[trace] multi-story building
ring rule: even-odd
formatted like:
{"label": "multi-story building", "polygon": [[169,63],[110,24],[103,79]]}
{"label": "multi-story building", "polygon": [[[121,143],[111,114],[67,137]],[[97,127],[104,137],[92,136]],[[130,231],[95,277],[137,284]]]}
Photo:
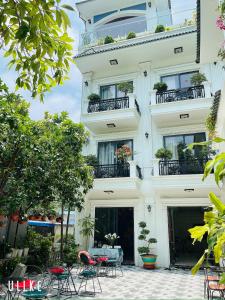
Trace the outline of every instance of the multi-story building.
{"label": "multi-story building", "polygon": [[[224,78],[222,68],[211,46],[222,39],[214,26],[216,14],[216,0],[203,0],[210,5],[203,7],[198,0],[198,7],[190,7],[186,10],[174,7],[173,1],[163,0],[146,1],[142,0],[86,0],[76,3],[79,14],[85,24],[85,31],[80,38],[79,52],[76,58],[76,62],[83,76],[83,88],[81,120],[90,132],[90,138],[84,151],[86,155],[92,154],[97,156],[98,164],[95,168],[94,188],[87,195],[84,214],[96,217],[96,232],[89,242],[89,246],[105,244],[104,234],[116,232],[120,237],[118,244],[124,249],[124,262],[141,264],[141,258],[136,249],[144,243],[138,239],[140,221],[145,221],[150,229],[150,235],[158,240],[152,247],[152,252],[158,255],[158,265],[167,267],[171,264],[192,264],[205,244],[192,246],[187,229],[202,222],[204,209],[208,204],[208,191],[217,191],[212,177],[203,183],[201,179],[206,158],[196,147],[189,155],[184,156],[181,148],[188,144],[207,140],[205,121],[212,105],[215,93],[221,88]],[[132,152],[127,163],[121,163],[116,151],[126,144]],[[160,147],[173,151],[170,160],[156,159],[155,154]],[[191,82],[192,75],[199,72],[205,74],[207,80],[198,86]],[[119,83],[128,82],[134,87],[132,93],[121,92]],[[166,91],[157,91],[152,88],[156,82],[165,82],[168,87]],[[99,94],[100,100],[87,100],[91,93]],[[155,33],[157,25],[164,25],[164,31]],[[81,237],[77,231],[77,239],[82,243]],[[205,38],[209,27],[210,38]],[[128,37],[129,32],[135,33]]]}

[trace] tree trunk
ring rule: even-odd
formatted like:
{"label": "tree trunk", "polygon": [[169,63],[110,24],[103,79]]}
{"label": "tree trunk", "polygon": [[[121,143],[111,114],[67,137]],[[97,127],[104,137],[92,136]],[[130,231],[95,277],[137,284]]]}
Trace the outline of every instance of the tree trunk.
{"label": "tree trunk", "polygon": [[60,253],[60,258],[62,262],[63,260],[63,250],[64,246],[63,248],[64,243],[63,238],[63,228],[64,222],[63,224],[64,209],[64,204],[62,200],[61,209],[61,219],[62,217],[61,226],[61,238]]}
{"label": "tree trunk", "polygon": [[66,243],[67,243],[68,237],[68,233],[69,225],[70,215],[71,207],[69,204],[68,211],[67,220],[66,227],[65,242]]}

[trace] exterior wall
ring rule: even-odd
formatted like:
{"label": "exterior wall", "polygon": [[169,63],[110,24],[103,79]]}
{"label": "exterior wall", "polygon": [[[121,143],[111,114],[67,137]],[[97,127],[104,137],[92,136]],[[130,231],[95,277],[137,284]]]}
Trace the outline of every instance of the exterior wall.
{"label": "exterior wall", "polygon": [[[131,138],[134,142],[134,159],[141,168],[144,179],[140,183],[135,198],[130,196],[129,184],[123,188],[128,192],[116,198],[113,194],[109,197],[97,191],[94,195],[90,192],[87,197],[84,211],[77,216],[76,220],[88,214],[95,218],[95,207],[134,207],[135,260],[135,264],[142,265],[141,259],[137,251],[137,247],[143,245],[138,239],[138,225],[139,221],[145,221],[151,232],[151,236],[157,239],[158,243],[153,246],[152,252],[158,255],[158,266],[168,267],[170,263],[167,206],[207,206],[209,202],[207,198],[208,192],[215,186],[208,182],[204,185],[201,181],[201,175],[157,176],[155,169],[155,152],[163,146],[163,136],[170,135],[205,132],[205,118],[210,110],[211,97],[222,85],[225,79],[221,64],[198,64],[194,63],[195,47],[191,47],[191,54],[184,53],[185,62],[181,63],[181,56],[173,57],[178,63],[166,63],[160,68],[154,67],[156,62],[142,62],[141,50],[137,55],[141,56],[138,64],[132,64],[132,55],[126,67],[112,66],[92,72],[90,67],[90,72],[83,74],[83,82],[88,81],[88,86],[83,83],[82,110],[81,121],[86,120],[88,103],[87,96],[92,93],[99,93],[99,86],[133,80],[134,86],[134,91],[141,113],[139,124],[135,129],[123,131],[116,128],[114,132],[110,131],[104,134],[100,134],[91,132],[88,145],[84,148],[84,155],[91,154],[97,155],[97,145],[99,141],[121,140]],[[179,102],[174,107],[174,113],[163,113],[159,111],[156,119],[153,113],[153,108],[155,101],[153,90],[154,84],[160,80],[160,76],[198,70],[206,75],[208,82],[207,94],[206,99],[200,99],[205,106],[193,107],[196,99],[182,101],[182,108],[179,108]],[[188,112],[195,114],[195,119],[180,120],[179,113]],[[87,245],[76,230],[76,240],[83,246],[93,246],[93,237]],[[111,51],[106,60],[117,58],[121,52]],[[184,191],[184,187],[196,189],[193,193],[189,194]],[[163,10],[165,1],[158,1]],[[172,104],[168,103],[163,107],[170,109]],[[92,30],[96,25],[89,25],[88,31]],[[93,55],[93,61],[102,57]],[[127,57],[131,52],[130,47],[127,51]],[[147,71],[147,77],[144,76],[144,71]],[[144,134],[148,132],[148,139]],[[180,46],[179,40],[175,43]],[[104,191],[104,183],[101,190]]]}

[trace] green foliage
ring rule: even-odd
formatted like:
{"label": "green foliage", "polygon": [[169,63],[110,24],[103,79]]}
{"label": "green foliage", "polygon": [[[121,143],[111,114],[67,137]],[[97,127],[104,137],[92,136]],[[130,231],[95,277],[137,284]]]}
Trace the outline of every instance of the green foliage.
{"label": "green foliage", "polygon": [[[202,256],[194,267],[193,266],[192,273],[195,274],[200,268],[206,259],[206,262],[212,253],[216,263],[219,263],[220,259],[224,257],[225,231],[225,205],[213,192],[209,193],[209,197],[211,204],[211,210],[204,213],[204,226],[197,226],[193,228],[189,229],[192,238],[194,243],[197,241],[201,242],[203,237],[207,234],[207,238],[208,248],[204,252]],[[214,169],[214,177],[218,186],[223,180],[225,175],[225,153],[223,152],[214,157],[214,158],[208,161],[205,167],[203,179],[204,181],[211,173]],[[220,143],[225,142],[225,139],[224,139],[218,137],[209,142],[192,144],[191,148],[197,145],[204,146],[209,145],[212,143]],[[223,274],[221,283],[225,283],[225,274]]]}
{"label": "green foliage", "polygon": [[163,159],[167,160],[172,158],[172,152],[168,149],[164,148],[160,148],[160,150],[159,148],[155,154],[155,157],[159,159]]}
{"label": "green foliage", "polygon": [[138,251],[140,255],[150,254],[150,244],[155,243],[157,243],[157,240],[155,238],[151,238],[147,236],[150,234],[150,230],[146,229],[146,223],[142,221],[143,222],[139,222],[139,228],[141,229],[140,234],[138,237],[138,238],[140,241],[144,241],[146,244],[146,246],[144,246],[138,247]]}
{"label": "green foliage", "polygon": [[221,96],[221,91],[217,91],[215,94],[212,106],[211,105],[210,113],[206,120],[206,122],[205,124],[207,129],[209,133],[209,138],[212,139],[215,137],[216,133],[216,126],[218,110]]}
{"label": "green foliage", "polygon": [[50,255],[52,250],[53,242],[53,238],[50,236],[44,236],[36,232],[31,229],[28,229],[25,246],[29,248],[29,254],[28,261],[27,263],[31,265],[44,266],[45,266],[49,263]]}
{"label": "green foliage", "polygon": [[127,36],[127,39],[131,39],[136,38],[136,33],[134,32],[129,32]]}
{"label": "green foliage", "polygon": [[7,260],[0,264],[0,282],[2,282],[2,278],[3,280],[11,275],[17,265],[18,264],[22,262],[22,258],[18,257],[14,257],[16,258],[12,258],[9,260]]}
{"label": "green foliage", "polygon": [[67,264],[67,266],[72,266],[75,262],[76,264],[78,253],[78,246],[75,242],[74,236],[72,235],[68,235],[66,245],[65,243],[63,254],[63,262]]}
{"label": "green foliage", "polygon": [[165,29],[164,25],[157,25],[156,30],[155,28],[155,33],[158,33],[166,31],[165,30]]}
{"label": "green foliage", "polygon": [[32,121],[29,116],[28,112],[29,104],[17,95],[9,92],[7,87],[0,81],[0,163],[1,167],[0,178],[0,206],[8,211],[9,214],[23,207],[20,212],[24,214],[29,210],[33,210],[38,205],[43,206],[46,210],[51,203],[55,202],[67,204],[71,204],[75,208],[81,211],[84,200],[84,196],[92,186],[93,182],[92,168],[87,165],[85,159],[82,154],[82,146],[86,143],[87,135],[82,124],[75,124],[66,113],[51,115],[46,113],[44,120],[38,121]]}
{"label": "green foliage", "polygon": [[118,84],[118,90],[125,93],[126,96],[128,92],[129,93],[133,93],[133,82],[129,81],[130,82],[122,82]]}
{"label": "green foliage", "polygon": [[90,166],[94,167],[99,164],[98,158],[94,155],[89,155],[85,157],[85,160],[89,167]]}
{"label": "green foliage", "polygon": [[153,89],[159,91],[157,92],[162,92],[167,90],[168,87],[166,83],[162,82],[157,82],[159,83],[155,83]]}
{"label": "green foliage", "polygon": [[107,44],[114,43],[114,40],[112,36],[106,36],[104,40],[104,44]]}
{"label": "green foliage", "polygon": [[100,95],[93,93],[88,96],[88,100],[93,101],[97,101],[101,100],[101,99]]}
{"label": "green foliage", "polygon": [[57,84],[62,84],[67,77],[70,69],[70,65],[73,61],[73,39],[68,36],[68,28],[71,26],[69,18],[65,10],[75,11],[72,7],[66,4],[60,5],[61,0],[36,0],[26,1],[28,0],[18,1],[12,0],[10,1],[0,1],[0,8],[1,13],[0,18],[0,28],[1,42],[0,47],[3,51],[5,57],[10,57],[9,67],[14,67],[18,74],[16,81],[16,88],[23,88],[32,92],[32,97],[39,95],[41,100],[43,100],[44,94]]}
{"label": "green foliage", "polygon": [[203,82],[207,80],[205,75],[202,73],[195,73],[197,74],[193,74],[191,78],[191,83],[195,86],[201,85]]}
{"label": "green foliage", "polygon": [[84,236],[85,237],[90,238],[88,237],[93,237],[94,232],[95,228],[95,219],[90,216],[92,215],[89,215],[79,220],[79,224],[81,227],[80,234]]}

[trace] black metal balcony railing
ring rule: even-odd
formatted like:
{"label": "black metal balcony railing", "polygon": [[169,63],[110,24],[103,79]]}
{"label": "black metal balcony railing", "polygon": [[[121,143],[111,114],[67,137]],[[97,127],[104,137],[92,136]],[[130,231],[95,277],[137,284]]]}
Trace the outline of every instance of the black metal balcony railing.
{"label": "black metal balcony railing", "polygon": [[156,93],[156,103],[158,104],[184,100],[200,98],[204,98],[205,96],[205,92],[203,84],[198,86],[196,86],[185,88],[170,90],[159,92]]}
{"label": "black metal balcony railing", "polygon": [[192,159],[190,160],[174,160],[160,161],[159,164],[159,175],[175,175],[194,174],[203,174],[204,172],[204,167],[208,159]]}
{"label": "black metal balcony railing", "polygon": [[129,108],[129,97],[120,97],[122,98],[117,98],[104,100],[90,101],[88,107],[88,113],[91,113],[104,111],[122,109]]}
{"label": "black metal balcony railing", "polygon": [[126,177],[130,177],[130,165],[129,163],[125,163],[123,164],[116,164],[100,165],[96,166],[94,172],[95,178],[111,178]]}

